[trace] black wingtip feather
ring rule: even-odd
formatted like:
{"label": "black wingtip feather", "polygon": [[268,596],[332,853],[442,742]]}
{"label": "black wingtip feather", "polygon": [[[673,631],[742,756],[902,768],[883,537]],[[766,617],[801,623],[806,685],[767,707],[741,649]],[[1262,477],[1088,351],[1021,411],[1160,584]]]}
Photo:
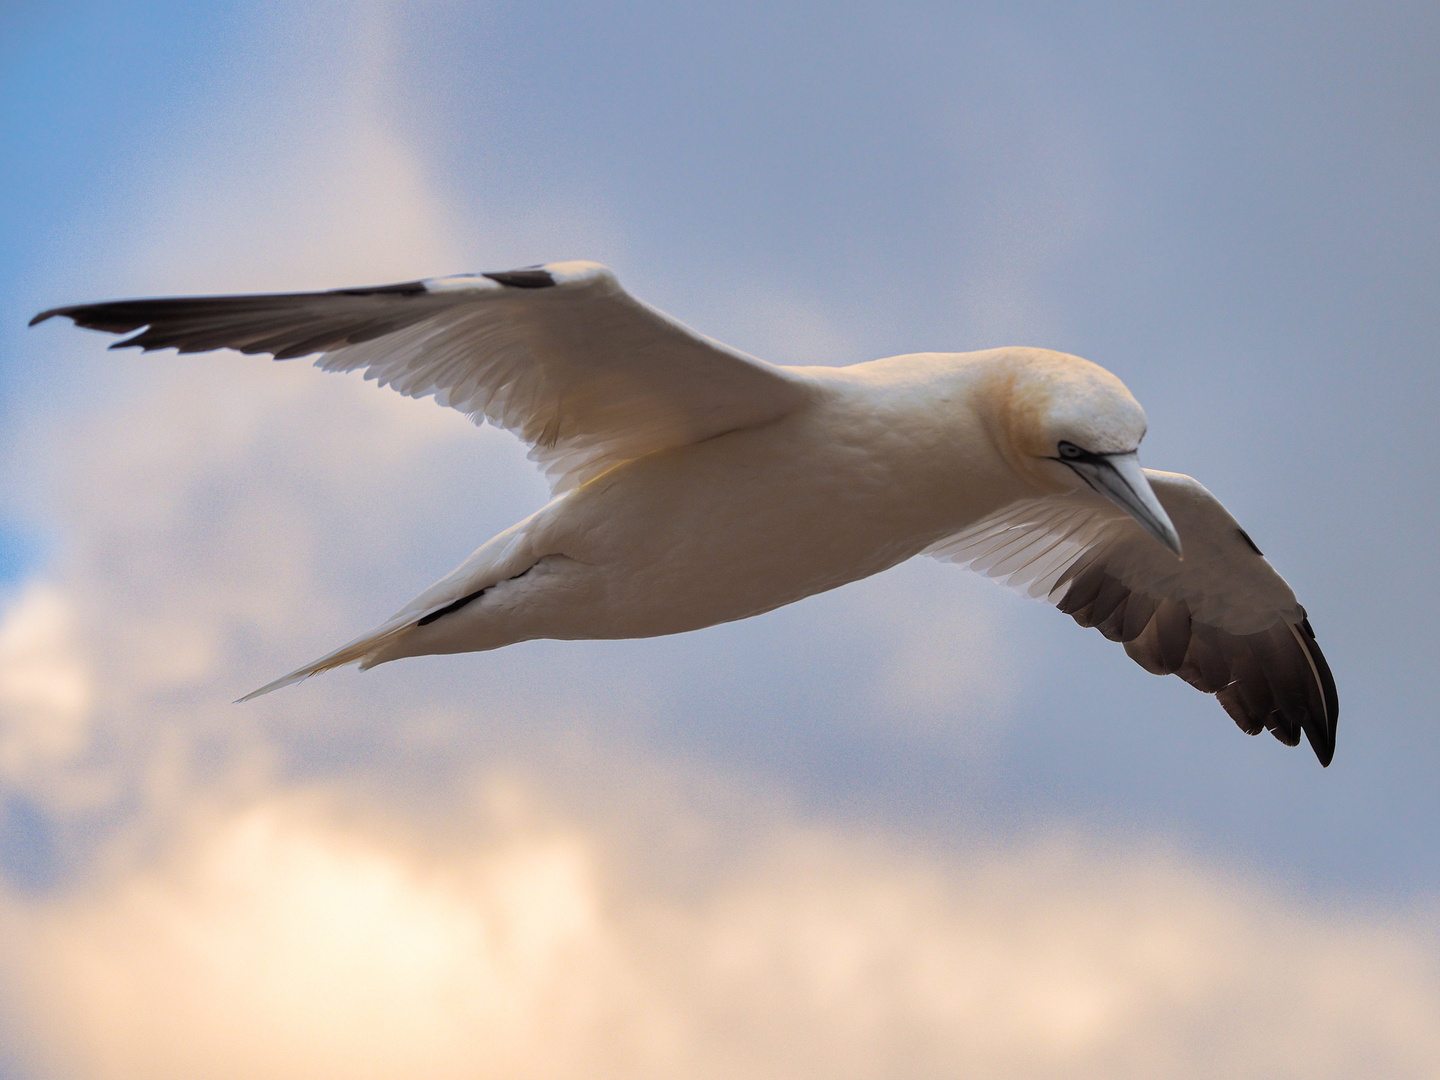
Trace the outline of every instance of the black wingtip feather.
{"label": "black wingtip feather", "polygon": [[414,296],[425,294],[428,290],[424,280],[411,281],[377,286],[334,289],[329,291],[337,295],[355,296],[388,295]]}
{"label": "black wingtip feather", "polygon": [[483,273],[484,277],[506,286],[527,289],[535,289],[553,286],[557,283],[548,271],[536,268],[499,272]]}
{"label": "black wingtip feather", "polygon": [[1154,674],[1176,674],[1204,693],[1212,693],[1240,728],[1251,736],[1267,729],[1283,744],[1295,746],[1305,737],[1323,768],[1328,767],[1334,756],[1338,697],[1335,681],[1306,617],[1296,624],[1281,622],[1262,632],[1237,635],[1195,620],[1184,602],[1159,602],[1130,591],[1097,564],[1073,575],[1057,606],[1083,626],[1092,626],[1111,639],[1122,641],[1132,659]]}
{"label": "black wingtip feather", "polygon": [[1336,743],[1338,712],[1338,692],[1332,672],[1320,648],[1307,618],[1303,618],[1300,627],[1300,639],[1318,675],[1325,713],[1321,723],[1312,722],[1305,724],[1305,733],[1322,767],[1328,767],[1333,759]]}

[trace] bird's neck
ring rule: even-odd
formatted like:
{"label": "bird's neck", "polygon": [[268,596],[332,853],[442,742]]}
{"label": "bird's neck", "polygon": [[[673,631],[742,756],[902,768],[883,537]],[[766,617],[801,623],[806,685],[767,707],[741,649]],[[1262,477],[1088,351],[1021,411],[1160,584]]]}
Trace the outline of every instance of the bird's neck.
{"label": "bird's neck", "polygon": [[889,358],[842,369],[830,369],[826,379],[835,388],[824,424],[834,432],[842,453],[865,463],[866,481],[897,527],[927,543],[964,528],[1020,498],[1036,494],[1000,451],[977,397],[984,371],[971,354],[915,354]]}

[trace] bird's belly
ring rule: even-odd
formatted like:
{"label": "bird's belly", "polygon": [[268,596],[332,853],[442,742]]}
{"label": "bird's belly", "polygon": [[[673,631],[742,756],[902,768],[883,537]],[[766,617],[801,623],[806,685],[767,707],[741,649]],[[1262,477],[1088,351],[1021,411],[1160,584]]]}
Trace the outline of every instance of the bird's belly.
{"label": "bird's belly", "polygon": [[688,447],[631,463],[571,494],[535,540],[568,559],[569,601],[534,612],[537,622],[527,637],[639,637],[675,633],[755,615],[881,571],[918,553],[945,531],[934,508],[915,504],[915,495],[861,461],[817,461],[800,454],[749,453],[732,445]]}

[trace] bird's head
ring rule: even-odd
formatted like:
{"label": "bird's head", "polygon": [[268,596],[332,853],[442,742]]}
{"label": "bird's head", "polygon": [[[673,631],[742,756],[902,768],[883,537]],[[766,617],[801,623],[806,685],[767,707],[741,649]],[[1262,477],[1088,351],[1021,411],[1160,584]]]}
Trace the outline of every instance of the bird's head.
{"label": "bird's head", "polygon": [[1075,356],[1038,349],[998,349],[982,386],[995,443],[1012,468],[1041,490],[1056,493],[1088,487],[1116,504],[1157,540],[1179,555],[1181,543],[1171,520],[1154,493],[1138,461],[1138,447],[1148,427],[1143,409],[1117,377],[1095,364]]}

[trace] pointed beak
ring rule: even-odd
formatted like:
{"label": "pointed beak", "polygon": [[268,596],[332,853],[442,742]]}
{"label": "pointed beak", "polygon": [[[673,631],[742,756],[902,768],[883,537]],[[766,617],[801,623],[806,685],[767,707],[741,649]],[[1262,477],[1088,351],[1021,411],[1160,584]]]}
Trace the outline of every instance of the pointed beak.
{"label": "pointed beak", "polygon": [[1064,461],[1095,490],[1115,503],[1152,536],[1178,556],[1182,556],[1181,542],[1172,522],[1156,496],[1139,463],[1137,452],[1120,454],[1090,454],[1083,460]]}

